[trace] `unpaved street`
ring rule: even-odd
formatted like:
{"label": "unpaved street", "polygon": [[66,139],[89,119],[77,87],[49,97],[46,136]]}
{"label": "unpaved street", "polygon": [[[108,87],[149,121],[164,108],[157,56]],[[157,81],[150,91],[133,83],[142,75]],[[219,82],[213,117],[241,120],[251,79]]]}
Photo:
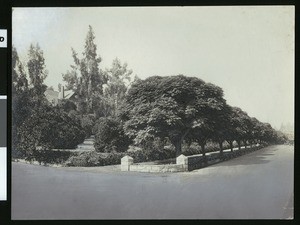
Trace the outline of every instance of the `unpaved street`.
{"label": "unpaved street", "polygon": [[12,174],[12,219],[139,219],[285,219],[293,217],[293,179],[294,153],[293,146],[279,145],[281,146],[271,146],[229,161],[213,165],[202,169],[184,173],[152,174],[128,172],[119,172],[118,167],[96,168],[57,168],[17,163],[13,163]]}

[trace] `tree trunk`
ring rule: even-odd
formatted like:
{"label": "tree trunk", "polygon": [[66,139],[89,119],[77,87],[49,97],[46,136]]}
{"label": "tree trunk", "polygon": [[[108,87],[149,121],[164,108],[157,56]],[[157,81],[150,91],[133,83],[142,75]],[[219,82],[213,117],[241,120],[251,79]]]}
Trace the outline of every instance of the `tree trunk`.
{"label": "tree trunk", "polygon": [[245,150],[247,147],[247,141],[246,140],[242,141],[244,142]]}
{"label": "tree trunk", "polygon": [[219,143],[220,151],[221,156],[223,153],[223,141],[220,141]]}
{"label": "tree trunk", "polygon": [[177,157],[182,154],[181,153],[182,142],[180,138],[180,141],[179,141],[174,144],[176,152],[176,157]]}
{"label": "tree trunk", "polygon": [[173,143],[175,147],[176,152],[176,156],[177,156],[181,155],[182,145],[182,143],[184,139],[189,132],[191,128],[188,128],[183,135],[176,138],[175,137],[175,141],[173,141]]}
{"label": "tree trunk", "polygon": [[186,140],[185,143],[186,143],[188,148],[190,148],[190,147],[192,143],[192,141],[190,140]]}
{"label": "tree trunk", "polygon": [[206,153],[205,144],[201,144],[202,156],[203,154],[204,158]]}
{"label": "tree trunk", "polygon": [[239,140],[237,141],[238,145],[238,149],[241,150],[241,141]]}
{"label": "tree trunk", "polygon": [[202,154],[204,161],[204,165],[207,165],[208,162],[207,161],[206,154],[205,143],[201,143]]}
{"label": "tree trunk", "polygon": [[231,152],[233,152],[233,141],[230,141],[229,145],[230,143]]}

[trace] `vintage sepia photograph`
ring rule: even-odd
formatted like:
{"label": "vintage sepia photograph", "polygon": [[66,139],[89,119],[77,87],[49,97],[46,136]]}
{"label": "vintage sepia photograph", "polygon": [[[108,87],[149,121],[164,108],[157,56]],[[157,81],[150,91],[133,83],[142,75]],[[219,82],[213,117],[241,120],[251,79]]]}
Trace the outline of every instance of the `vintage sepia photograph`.
{"label": "vintage sepia photograph", "polygon": [[265,219],[294,220],[294,166],[295,6],[263,6],[103,7],[12,7],[12,119],[11,220],[81,220],[192,219],[202,220],[213,219]]}

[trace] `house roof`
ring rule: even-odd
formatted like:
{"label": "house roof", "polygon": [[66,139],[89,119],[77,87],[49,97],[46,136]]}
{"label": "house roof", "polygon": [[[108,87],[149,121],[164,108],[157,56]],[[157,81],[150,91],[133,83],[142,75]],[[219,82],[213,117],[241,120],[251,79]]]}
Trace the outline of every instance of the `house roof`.
{"label": "house roof", "polygon": [[74,95],[75,94],[74,91],[70,90],[66,91],[64,91],[64,99],[68,99]]}
{"label": "house roof", "polygon": [[[56,91],[49,89],[47,89],[44,93],[47,99],[50,101],[54,99],[62,99],[62,94],[61,92]],[[64,91],[64,97],[63,99],[68,99],[70,98],[75,94],[74,91],[70,90],[66,91]]]}

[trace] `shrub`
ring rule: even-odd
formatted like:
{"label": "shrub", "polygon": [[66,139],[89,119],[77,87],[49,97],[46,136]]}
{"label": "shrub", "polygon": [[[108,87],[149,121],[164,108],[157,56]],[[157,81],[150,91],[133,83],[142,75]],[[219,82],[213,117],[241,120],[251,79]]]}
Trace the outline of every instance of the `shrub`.
{"label": "shrub", "polygon": [[77,104],[78,108],[77,109],[80,114],[82,115],[87,113],[87,110],[88,106],[87,102],[84,101],[84,99],[80,99],[82,100],[78,101],[78,106]]}
{"label": "shrub", "polygon": [[94,145],[97,152],[123,152],[127,150],[129,145],[131,144],[131,139],[125,135],[123,129],[122,125],[118,120],[111,118],[104,118],[104,117],[98,119],[95,126],[95,141]]}
{"label": "shrub", "polygon": [[141,149],[134,152],[128,152],[128,156],[129,155],[134,158],[134,162],[144,162],[151,161],[168,159],[173,158],[176,154],[175,148],[173,147],[165,146],[166,142],[165,140],[161,140],[160,138],[154,138],[154,140],[150,141],[151,140],[146,141],[141,147],[140,145]]}
{"label": "shrub", "polygon": [[73,119],[69,117],[66,113],[59,110],[48,107],[42,107],[39,109],[34,111],[23,123],[18,130],[18,134],[20,138],[18,148],[26,152],[27,157],[32,157],[36,150],[38,146],[45,149],[50,149],[54,148],[63,149],[70,149],[75,148],[78,144],[83,142],[84,138],[84,133],[81,126]]}
{"label": "shrub", "polygon": [[72,110],[68,112],[68,115],[75,123],[80,124],[81,124],[81,116],[78,111],[74,110]]}
{"label": "shrub", "polygon": [[193,143],[190,144],[192,145],[188,145],[184,143],[182,147],[182,154],[186,155],[185,156],[198,154],[202,153],[201,148],[197,143],[193,142]]}
{"label": "shrub", "polygon": [[53,150],[45,149],[47,150],[43,149],[41,150],[37,150],[34,155],[34,160],[38,161],[41,165],[41,163],[48,164],[64,164],[69,158],[78,154],[79,153],[68,151]]}
{"label": "shrub", "polygon": [[138,162],[136,163],[143,162],[159,160],[162,160],[174,158],[175,153],[175,149],[174,148],[172,149],[166,149],[159,151],[154,150],[152,151],[145,151],[141,150],[134,152],[129,152],[128,155],[134,158],[134,162]]}
{"label": "shrub", "polygon": [[77,155],[71,156],[65,163],[66,166],[86,167],[113,165],[120,164],[121,162],[121,158],[125,156],[125,154],[123,153],[116,153],[110,154],[112,153],[104,154],[99,153],[93,151],[89,152],[84,152],[80,153]]}
{"label": "shrub", "polygon": [[84,115],[81,119],[81,125],[85,133],[85,137],[87,138],[91,136],[93,132],[94,122],[95,124],[95,119],[94,115]]}

